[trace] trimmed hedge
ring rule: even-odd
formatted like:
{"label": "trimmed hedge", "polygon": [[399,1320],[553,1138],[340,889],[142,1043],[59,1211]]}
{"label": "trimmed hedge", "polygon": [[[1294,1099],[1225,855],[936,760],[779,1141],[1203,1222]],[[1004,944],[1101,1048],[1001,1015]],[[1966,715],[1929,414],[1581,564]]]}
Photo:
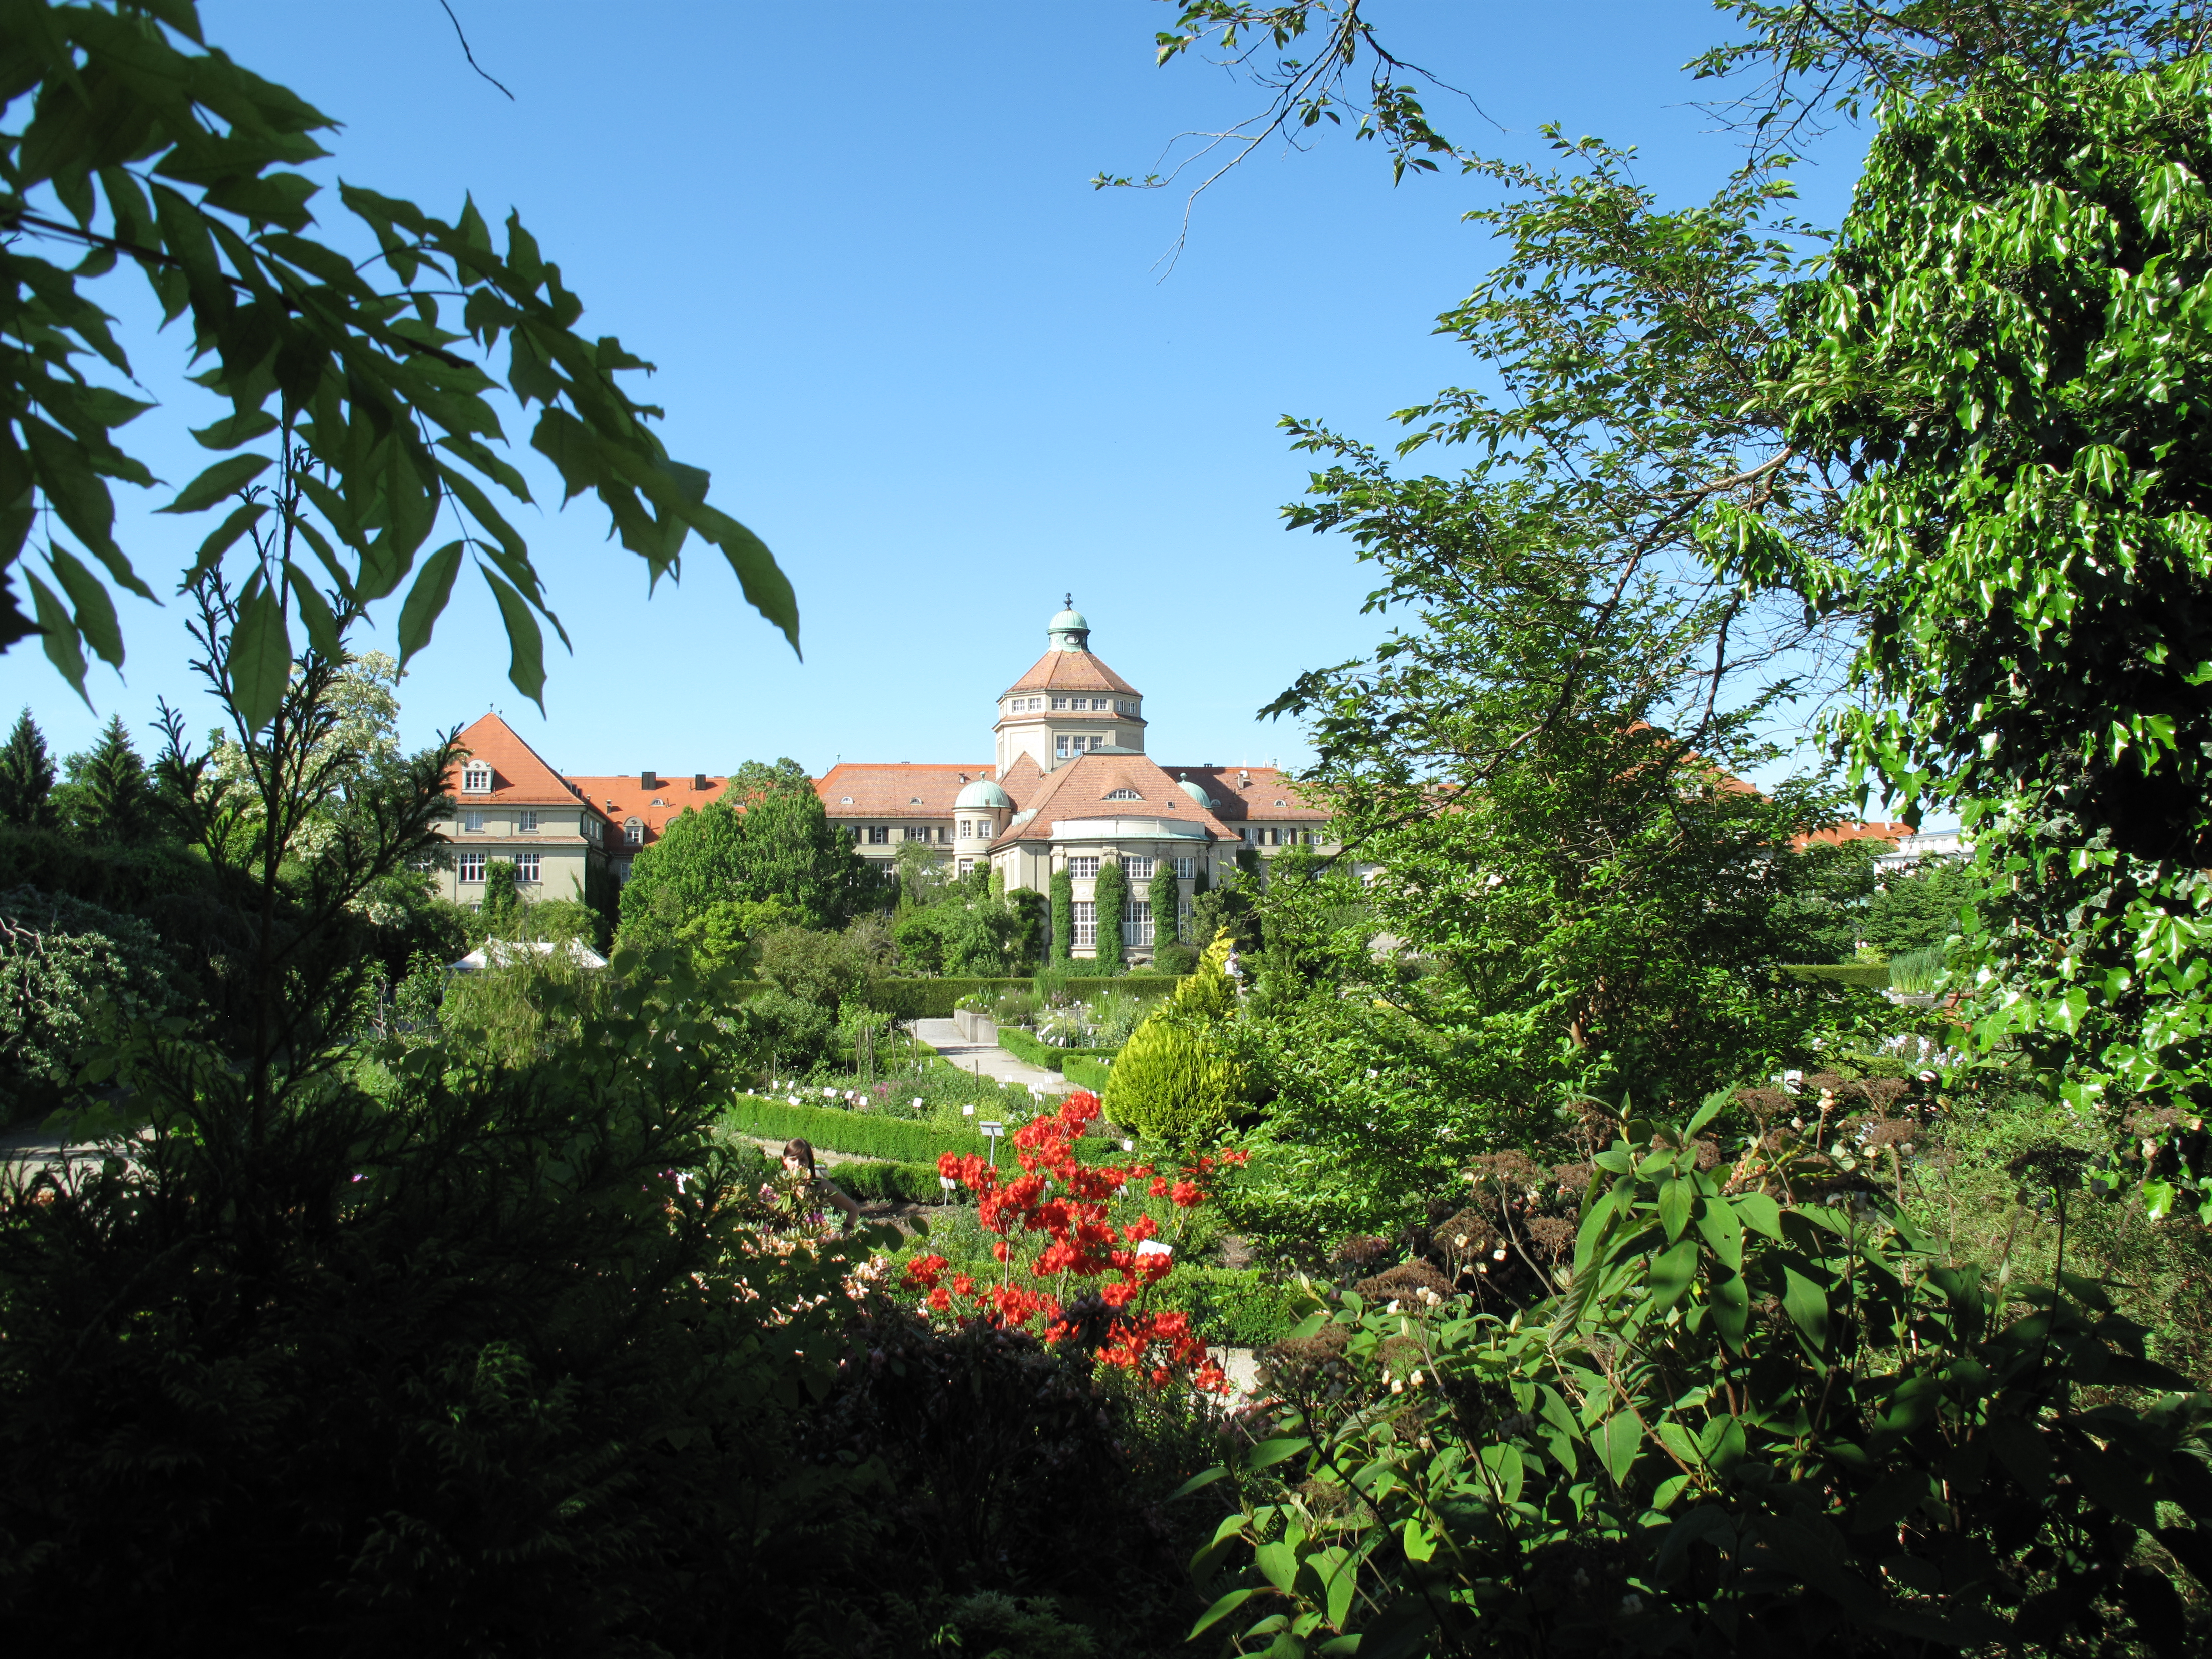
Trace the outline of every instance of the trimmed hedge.
{"label": "trimmed hedge", "polygon": [[934,1164],[871,1162],[825,1166],[821,1172],[854,1200],[889,1200],[893,1201],[937,1202],[945,1197]]}
{"label": "trimmed hedge", "polygon": [[1076,1087],[1103,1097],[1109,1076],[1109,1062],[1105,1058],[1072,1054],[1064,1062],[1061,1068],[1063,1076]]}
{"label": "trimmed hedge", "polygon": [[1281,1340],[1306,1316],[1322,1305],[1315,1293],[1297,1285],[1268,1279],[1257,1269],[1235,1269],[1199,1265],[1179,1265],[1162,1281],[1155,1295],[1160,1306],[1186,1312],[1197,1333],[1206,1340],[1218,1345],[1262,1348]]}
{"label": "trimmed hedge", "polygon": [[[950,1018],[963,998],[1007,992],[1029,993],[1035,988],[1032,977],[974,978],[940,977],[880,980],[868,996],[868,1005],[876,1012],[901,1018]],[[1114,990],[1145,996],[1170,994],[1180,980],[1174,975],[1133,975],[1071,978],[1065,986],[1067,994],[1081,1001]],[[764,980],[743,980],[730,982],[730,994],[740,1002],[769,988]]]}
{"label": "trimmed hedge", "polygon": [[933,1166],[941,1152],[988,1155],[988,1144],[980,1133],[943,1131],[926,1123],[882,1117],[833,1108],[791,1105],[783,1101],[741,1096],[723,1116],[723,1127],[773,1140],[803,1138],[817,1147],[898,1163]]}
{"label": "trimmed hedge", "polygon": [[1781,971],[1802,979],[1831,982],[1885,990],[1890,984],[1889,967],[1885,963],[1853,963],[1837,964],[1800,964],[1784,965]]}
{"label": "trimmed hedge", "polygon": [[1070,1058],[1109,1056],[1117,1051],[1110,1048],[1066,1048],[1046,1044],[1028,1031],[1017,1028],[1000,1028],[998,1046],[1027,1063],[1050,1070],[1061,1071]]}

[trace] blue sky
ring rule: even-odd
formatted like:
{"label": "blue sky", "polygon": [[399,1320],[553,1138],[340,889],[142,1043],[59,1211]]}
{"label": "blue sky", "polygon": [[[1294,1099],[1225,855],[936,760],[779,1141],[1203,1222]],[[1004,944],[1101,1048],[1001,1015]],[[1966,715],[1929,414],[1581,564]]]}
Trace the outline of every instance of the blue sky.
{"label": "blue sky", "polygon": [[[438,0],[202,0],[213,40],[344,122],[328,173],[448,212],[468,191],[491,216],[516,207],[587,306],[584,323],[652,359],[671,452],[713,471],[713,499],[765,538],[799,588],[805,660],[746,606],[712,549],[691,549],[682,582],[648,598],[641,563],[606,540],[586,504],[522,518],[575,651],[551,653],[544,716],[507,683],[505,647],[489,596],[466,583],[401,690],[410,744],[496,708],[556,767],[575,773],[723,771],[745,758],[983,762],[995,697],[1043,648],[1043,622],[1072,589],[1103,657],[1147,695],[1152,752],[1170,763],[1297,763],[1301,734],[1254,714],[1301,671],[1360,653],[1380,629],[1358,607],[1370,584],[1342,544],[1282,530],[1278,510],[1306,480],[1274,422],[1289,412],[1385,438],[1384,416],[1469,372],[1431,322],[1492,263],[1486,240],[1459,216],[1485,198],[1456,175],[1390,185],[1384,156],[1367,144],[1264,149],[1199,201],[1181,259],[1164,266],[1184,207],[1181,192],[1093,191],[1094,173],[1143,173],[1176,132],[1222,126],[1258,106],[1249,87],[1200,64],[1154,68],[1151,38],[1174,14],[1157,0],[1051,0],[1043,4],[800,7],[667,0],[452,0],[480,62],[515,92],[513,102],[470,70]],[[1474,96],[1489,121],[1442,93],[1428,100],[1441,126],[1505,154],[1540,160],[1543,121],[1642,147],[1644,177],[1676,200],[1707,191],[1734,158],[1676,67],[1723,29],[1704,0],[1513,7],[1382,0],[1368,9],[1393,46]],[[0,711],[30,704],[58,750],[82,748],[112,709],[143,733],[161,693],[204,722],[179,606],[127,604],[125,674],[95,668],[88,712],[28,646],[0,658]],[[125,434],[164,477],[179,483],[198,469],[179,416],[206,419],[178,376],[179,343],[116,295],[143,382],[164,404]],[[125,505],[125,546],[164,593],[206,526],[151,515]],[[1807,181],[1812,216],[1836,217],[1850,185],[1851,141]]]}

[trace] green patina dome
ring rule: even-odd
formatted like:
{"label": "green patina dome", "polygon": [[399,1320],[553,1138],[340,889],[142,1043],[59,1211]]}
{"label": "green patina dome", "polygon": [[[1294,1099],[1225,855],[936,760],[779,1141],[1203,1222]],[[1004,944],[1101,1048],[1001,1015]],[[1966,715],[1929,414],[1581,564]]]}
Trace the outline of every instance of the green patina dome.
{"label": "green patina dome", "polygon": [[1082,613],[1071,608],[1055,614],[1048,623],[1048,631],[1088,630],[1089,625]]}
{"label": "green patina dome", "polygon": [[1187,779],[1179,781],[1178,788],[1202,808],[1210,811],[1217,805],[1201,786]]}
{"label": "green patina dome", "polygon": [[960,791],[954,804],[955,811],[1010,810],[1013,805],[1012,799],[999,784],[988,780],[980,780],[968,785]]}

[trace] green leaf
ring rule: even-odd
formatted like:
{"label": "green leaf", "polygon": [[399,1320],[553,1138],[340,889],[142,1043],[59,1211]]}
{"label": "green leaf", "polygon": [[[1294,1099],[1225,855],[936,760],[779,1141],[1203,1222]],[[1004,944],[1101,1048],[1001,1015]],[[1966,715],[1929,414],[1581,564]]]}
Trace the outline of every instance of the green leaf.
{"label": "green leaf", "polygon": [[271,464],[270,457],[244,454],[233,456],[210,465],[182,490],[172,502],[155,510],[166,514],[186,514],[201,511],[241,490]]}
{"label": "green leaf", "polygon": [[311,649],[326,659],[336,661],[344,656],[336,619],[323,595],[316,589],[307,574],[288,563],[283,572],[308,635]]}
{"label": "green leaf", "polygon": [[1734,1208],[1717,1197],[1707,1197],[1700,1202],[1696,1218],[1700,1232],[1717,1259],[1733,1272],[1741,1272],[1743,1253],[1743,1229]]}
{"label": "green leaf", "polygon": [[1643,1442],[1644,1435],[1641,1425],[1625,1411],[1606,1420],[1597,1437],[1597,1449],[1601,1460],[1615,1483],[1625,1486]]}
{"label": "green leaf", "polygon": [[1314,1443],[1304,1435],[1270,1438],[1257,1444],[1245,1461],[1245,1468],[1250,1472],[1256,1472],[1306,1451]]}
{"label": "green leaf", "polygon": [[1172,1502],[1201,1489],[1225,1477],[1227,1471],[1224,1467],[1217,1465],[1192,1476],[1170,1494],[1166,1501]]}
{"label": "green leaf", "polygon": [[1416,1562],[1426,1562],[1432,1559],[1435,1550],[1435,1540],[1418,1518],[1409,1518],[1403,1522],[1401,1532],[1401,1545],[1407,1559]]}
{"label": "green leaf", "polygon": [[1710,1315],[1717,1334],[1727,1346],[1739,1352],[1743,1352],[1748,1322],[1749,1298],[1747,1287],[1741,1274],[1713,1281],[1708,1287]]}
{"label": "green leaf", "polygon": [[1187,1639],[1194,1639],[1262,1591],[1255,1588],[1248,1588],[1230,1592],[1215,1601],[1193,1628]]}
{"label": "green leaf", "polygon": [[456,540],[438,550],[424,562],[403,605],[398,628],[401,668],[404,668],[415,654],[428,644],[435,622],[448,604],[465,544]]}
{"label": "green leaf", "polygon": [[1690,1218],[1692,1194],[1688,1184],[1679,1178],[1670,1177],[1660,1185],[1657,1203],[1658,1212],[1667,1239],[1671,1243],[1680,1237]]}
{"label": "green leaf", "polygon": [[1826,1292],[1817,1284],[1792,1268],[1784,1267],[1785,1288],[1782,1304],[1793,1322],[1816,1349],[1826,1348],[1830,1310]]}
{"label": "green leaf", "polygon": [[1780,1206],[1771,1196],[1764,1193],[1746,1192],[1729,1201],[1740,1222],[1778,1243],[1783,1241]]}
{"label": "green leaf", "polygon": [[86,668],[76,627],[66,607],[37,575],[27,570],[23,573],[32,592],[44,652],[52,664],[83,698]]}
{"label": "green leaf", "polygon": [[1292,1593],[1300,1565],[1297,1549],[1288,1542],[1278,1540],[1257,1546],[1254,1552],[1255,1564],[1274,1588],[1286,1595]]}
{"label": "green leaf", "polygon": [[250,502],[240,505],[201,544],[191,566],[186,572],[181,586],[186,588],[217,567],[224,553],[269,510],[264,502]]}
{"label": "green leaf", "polygon": [[512,683],[543,710],[542,695],[544,678],[543,636],[528,605],[514,589],[487,567],[479,564],[479,569],[499,604],[510,645],[511,659],[509,677]]}
{"label": "green leaf", "polygon": [[124,660],[124,647],[116,612],[106,588],[82,563],[64,548],[50,544],[47,549],[47,562],[75,607],[75,621],[84,640],[110,665],[119,669]]}
{"label": "green leaf", "polygon": [[192,429],[192,435],[203,447],[217,451],[230,450],[276,428],[278,422],[276,416],[262,408],[248,408],[218,420],[204,428]]}
{"label": "green leaf", "polygon": [[1686,1237],[1661,1254],[1652,1264],[1649,1278],[1654,1311],[1663,1312],[1680,1299],[1696,1279],[1699,1250],[1696,1240]]}
{"label": "green leaf", "polygon": [[233,693],[241,717],[250,732],[260,732],[275,716],[289,682],[292,657],[282,601],[266,581],[257,574],[241,599],[230,642],[229,664]]}

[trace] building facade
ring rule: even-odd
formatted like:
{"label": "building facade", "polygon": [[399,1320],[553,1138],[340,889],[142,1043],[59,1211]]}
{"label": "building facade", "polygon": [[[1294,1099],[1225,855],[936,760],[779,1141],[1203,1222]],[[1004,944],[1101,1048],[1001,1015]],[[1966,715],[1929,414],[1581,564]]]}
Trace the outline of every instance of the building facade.
{"label": "building facade", "polygon": [[[1096,878],[1110,860],[1123,870],[1128,890],[1121,932],[1129,960],[1149,961],[1155,939],[1150,886],[1163,863],[1174,869],[1185,911],[1200,876],[1217,883],[1243,851],[1266,860],[1294,845],[1334,849],[1327,813],[1306,804],[1277,768],[1159,764],[1147,755],[1144,696],[1090,650],[1090,624],[1071,605],[1048,623],[1048,649],[996,699],[989,763],[840,763],[813,784],[827,815],[864,856],[889,868],[902,847],[918,843],[956,876],[985,866],[1002,874],[1006,889],[1049,892],[1056,873],[1070,875],[1076,909],[1072,954],[1088,958],[1096,951]],[[728,779],[701,774],[668,778],[651,770],[614,777],[562,777],[495,714],[486,714],[460,735],[465,756],[447,780],[459,814],[440,828],[454,848],[454,868],[439,873],[444,896],[465,903],[480,902],[488,861],[512,858],[526,894],[533,898],[582,897],[594,865],[620,881],[672,818],[720,799]]]}

